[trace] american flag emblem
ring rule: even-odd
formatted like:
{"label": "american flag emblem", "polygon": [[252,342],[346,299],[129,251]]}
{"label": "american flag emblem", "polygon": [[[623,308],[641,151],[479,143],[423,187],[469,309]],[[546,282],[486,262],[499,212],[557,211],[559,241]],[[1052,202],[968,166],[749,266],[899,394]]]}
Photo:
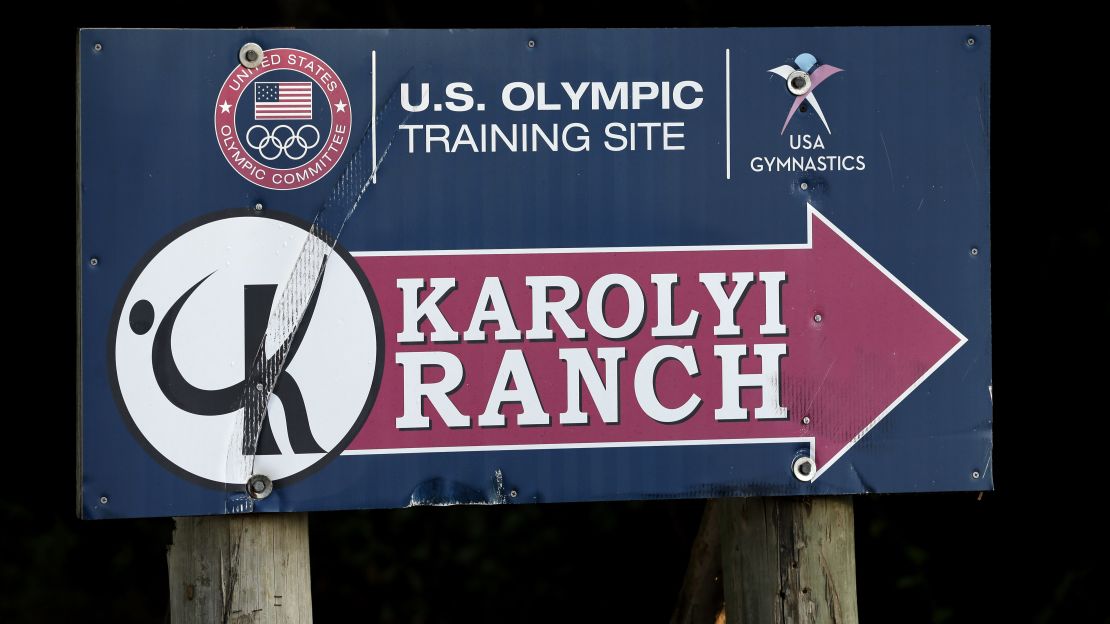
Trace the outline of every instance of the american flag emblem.
{"label": "american flag emblem", "polygon": [[255,120],[285,120],[312,119],[312,82],[255,82]]}

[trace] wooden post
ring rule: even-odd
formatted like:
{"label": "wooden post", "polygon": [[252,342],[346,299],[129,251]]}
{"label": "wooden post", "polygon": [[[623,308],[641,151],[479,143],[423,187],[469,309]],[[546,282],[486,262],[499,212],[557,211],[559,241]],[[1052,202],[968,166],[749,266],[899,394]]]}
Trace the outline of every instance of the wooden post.
{"label": "wooden post", "polygon": [[670,620],[671,624],[710,624],[716,621],[722,612],[721,553],[720,507],[722,502],[717,499],[708,499],[706,503],[699,530],[692,546],[687,570],[677,603]]}
{"label": "wooden post", "polygon": [[171,623],[176,624],[245,624],[310,623],[312,619],[307,514],[266,514],[208,517],[183,517],[175,519],[174,543],[168,549],[167,558],[169,571]]}
{"label": "wooden post", "polygon": [[858,620],[855,571],[854,518],[851,497],[773,498],[769,497],[729,498],[722,501],[721,539],[726,615],[728,624],[766,623],[771,624],[856,624]]}

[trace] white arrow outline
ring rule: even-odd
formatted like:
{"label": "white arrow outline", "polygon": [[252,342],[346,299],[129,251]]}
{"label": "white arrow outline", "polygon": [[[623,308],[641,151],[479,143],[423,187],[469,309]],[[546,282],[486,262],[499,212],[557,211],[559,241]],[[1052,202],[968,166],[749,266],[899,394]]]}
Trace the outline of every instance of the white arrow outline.
{"label": "white arrow outline", "polygon": [[[410,250],[350,252],[353,257],[396,257],[419,256],[600,253],[711,251],[790,250],[813,249],[812,225],[815,218],[819,219],[838,236],[959,339],[954,346],[900,395],[876,416],[833,457],[819,466],[810,482],[815,481],[967,342],[967,338],[815,208],[807,202],[807,242],[803,244],[769,244],[718,246],[693,246],[585,248],[481,249],[409,251]],[[465,446],[343,450],[342,455],[380,455],[426,453],[573,449],[763,444],[808,443],[810,458],[815,455],[815,438],[811,436],[793,437],[728,439],[606,442]],[[790,465],[783,468],[789,472]]]}

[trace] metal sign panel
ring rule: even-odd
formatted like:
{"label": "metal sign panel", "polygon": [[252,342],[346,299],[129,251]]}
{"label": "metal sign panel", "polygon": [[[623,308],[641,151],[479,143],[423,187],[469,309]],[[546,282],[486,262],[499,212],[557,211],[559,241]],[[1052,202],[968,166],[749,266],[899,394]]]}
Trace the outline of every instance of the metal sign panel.
{"label": "metal sign panel", "polygon": [[982,27],[691,30],[302,31],[85,30],[80,41],[81,311],[82,315],[81,514],[89,518],[643,498],[977,490],[991,488],[991,368],[989,182],[989,29]]}

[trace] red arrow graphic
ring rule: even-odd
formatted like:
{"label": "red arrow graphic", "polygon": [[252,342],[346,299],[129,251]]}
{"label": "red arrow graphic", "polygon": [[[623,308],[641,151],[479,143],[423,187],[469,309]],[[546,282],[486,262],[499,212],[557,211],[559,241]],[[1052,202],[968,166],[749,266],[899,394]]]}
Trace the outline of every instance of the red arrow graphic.
{"label": "red arrow graphic", "polygon": [[[807,243],[745,246],[355,253],[379,299],[385,336],[382,385],[369,419],[345,453],[370,454],[522,449],[809,442],[819,477],[964,343],[967,339],[810,205]],[[544,313],[550,308],[566,309],[565,315]]]}

